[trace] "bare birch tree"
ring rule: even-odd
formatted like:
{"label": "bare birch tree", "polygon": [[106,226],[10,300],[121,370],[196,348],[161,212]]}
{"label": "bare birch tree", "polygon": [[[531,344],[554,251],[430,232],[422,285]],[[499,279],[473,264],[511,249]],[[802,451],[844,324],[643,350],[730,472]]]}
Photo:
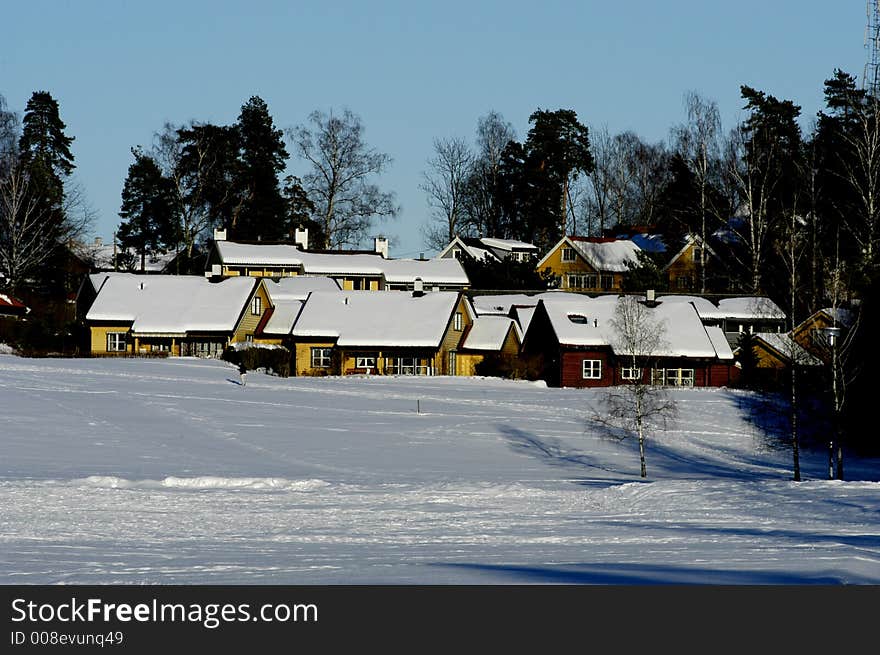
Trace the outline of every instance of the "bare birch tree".
{"label": "bare birch tree", "polygon": [[423,229],[428,248],[443,249],[456,235],[462,235],[467,226],[465,208],[467,189],[472,174],[473,158],[469,147],[465,140],[460,138],[434,139],[434,155],[427,160],[428,170],[423,173],[423,180],[419,187],[426,193],[428,204],[432,211],[431,220]]}
{"label": "bare birch tree", "polygon": [[[684,100],[687,116],[687,122],[673,130],[677,150],[690,169],[699,194],[697,211],[700,222],[700,236],[702,244],[707,244],[710,211],[717,218],[717,213],[711,205],[711,189],[717,170],[721,152],[721,123],[719,110],[715,101],[705,99],[692,90],[686,94]],[[707,292],[706,247],[701,247],[700,252],[700,288],[702,294]]]}
{"label": "bare birch tree", "polygon": [[843,213],[844,224],[859,248],[862,271],[870,270],[874,265],[880,243],[880,115],[880,101],[870,96],[866,104],[855,107],[854,130],[841,130],[841,136],[847,146],[848,152],[840,153],[844,180],[850,187],[856,200],[850,210]]}
{"label": "bare birch tree", "polygon": [[665,427],[668,421],[675,417],[677,410],[675,401],[663,387],[652,384],[651,372],[658,357],[668,349],[665,339],[666,326],[655,319],[650,308],[643,302],[632,296],[623,296],[618,301],[611,324],[614,331],[612,347],[622,366],[628,373],[620,386],[612,388],[606,395],[607,407],[607,418],[599,420],[623,430],[622,437],[635,436],[638,441],[641,477],[647,477],[646,452],[646,442],[651,432]]}
{"label": "bare birch tree", "polygon": [[[770,210],[769,202],[779,180],[773,166],[761,166],[755,149],[746,148],[747,134],[741,126],[733,129],[727,142],[725,158],[725,172],[739,196],[739,204],[743,219],[743,223],[731,222],[727,226],[745,248],[745,256],[738,261],[748,273],[749,286],[752,293],[760,293],[762,285],[762,275],[765,265],[765,261],[772,244],[770,239],[776,218]],[[767,157],[772,158],[776,157],[775,149],[771,145]]]}
{"label": "bare birch tree", "polygon": [[502,209],[498,198],[501,176],[503,154],[508,144],[516,139],[516,133],[512,125],[497,112],[491,111],[477,120],[476,144],[472,169],[465,200],[465,213],[475,232],[483,236],[496,237],[505,236],[502,224]]}
{"label": "bare birch tree", "polygon": [[53,256],[57,231],[46,218],[44,204],[40,203],[34,194],[30,193],[28,177],[19,164],[13,160],[0,180],[0,268],[6,276],[9,287],[14,291],[26,279],[28,275],[41,267]]}
{"label": "bare birch tree", "polygon": [[323,225],[327,248],[340,248],[346,245],[357,245],[366,235],[376,218],[397,216],[398,211],[393,192],[384,192],[370,180],[382,173],[392,162],[391,157],[367,145],[363,136],[364,128],[360,118],[346,108],[341,115],[316,111],[309,115],[308,124],[289,129],[287,133],[299,155],[312,167],[303,177],[304,188],[316,208],[315,219]]}
{"label": "bare birch tree", "polygon": [[[799,298],[802,282],[800,273],[802,262],[808,248],[808,222],[793,211],[789,215],[784,228],[780,230],[777,241],[774,245],[776,254],[782,263],[788,288],[788,305],[789,329],[792,330],[798,324]],[[798,372],[807,362],[808,354],[792,338],[783,339],[783,353],[789,360],[789,422],[793,461],[793,481],[801,481],[800,464],[800,445],[799,414],[800,409]]]}
{"label": "bare birch tree", "polygon": [[[192,256],[196,243],[211,225],[214,219],[206,196],[208,191],[206,181],[217,165],[217,153],[207,133],[195,125],[185,128],[166,123],[161,131],[155,134],[152,154],[163,174],[170,182],[178,223],[179,237],[185,249],[188,261]],[[189,135],[186,141],[182,137],[182,133]]]}

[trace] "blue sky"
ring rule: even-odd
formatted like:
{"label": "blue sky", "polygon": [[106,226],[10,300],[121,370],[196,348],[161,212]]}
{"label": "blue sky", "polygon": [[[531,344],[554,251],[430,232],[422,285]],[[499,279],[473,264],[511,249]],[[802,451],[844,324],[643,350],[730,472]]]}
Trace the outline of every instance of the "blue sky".
{"label": "blue sky", "polygon": [[[801,105],[806,122],[822,107],[822,83],[837,67],[861,77],[867,53],[863,46],[865,1],[741,0],[737,2],[669,0],[665,2],[547,1],[341,2],[285,1],[212,2],[28,0],[4,7],[0,63],[0,92],[13,110],[22,111],[33,90],[49,90],[58,101],[73,142],[77,177],[99,217],[94,232],[108,240],[119,221],[120,194],[134,145],[148,145],[165,122],[208,121],[223,124],[234,123],[242,104],[252,95],[263,97],[280,129],[303,123],[312,110],[349,108],[363,118],[368,143],[395,159],[379,185],[395,192],[402,209],[400,217],[375,228],[393,238],[392,256],[415,256],[426,250],[419,231],[430,213],[418,185],[435,137],[473,137],[477,118],[494,109],[514,125],[521,139],[528,130],[528,116],[536,109],[574,109],[583,123],[617,132],[630,129],[651,142],[667,138],[669,128],[683,120],[682,94],[691,89],[718,102],[727,129],[741,117],[740,84],[746,84]],[[305,164],[291,157],[288,172],[302,174]]]}

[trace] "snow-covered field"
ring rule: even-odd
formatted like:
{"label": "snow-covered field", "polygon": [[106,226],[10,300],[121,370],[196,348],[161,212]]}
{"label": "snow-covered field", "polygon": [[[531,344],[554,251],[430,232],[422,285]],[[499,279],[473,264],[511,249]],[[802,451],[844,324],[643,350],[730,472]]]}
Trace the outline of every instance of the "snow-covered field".
{"label": "snow-covered field", "polygon": [[233,368],[223,362],[194,360],[36,360],[0,355],[0,583],[322,584],[691,583],[880,583],[880,461],[848,458],[848,482],[826,481],[826,451],[820,447],[801,454],[806,482],[791,483],[791,451],[746,417],[755,396],[727,390],[677,390],[680,415],[675,426],[648,443],[648,481],[639,481],[636,443],[605,438],[586,420],[601,394],[492,379],[430,378],[278,378],[251,373],[244,388]]}

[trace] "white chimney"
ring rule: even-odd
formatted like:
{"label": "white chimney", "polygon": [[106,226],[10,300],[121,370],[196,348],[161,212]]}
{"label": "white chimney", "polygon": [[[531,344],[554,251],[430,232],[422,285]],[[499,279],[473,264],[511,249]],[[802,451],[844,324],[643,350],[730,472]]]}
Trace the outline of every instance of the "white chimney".
{"label": "white chimney", "polygon": [[221,276],[222,274],[222,268],[221,264],[212,264],[211,267],[211,276]]}
{"label": "white chimney", "polygon": [[389,252],[388,238],[381,236],[377,236],[379,237],[374,237],[374,251],[379,254],[387,260]]}
{"label": "white chimney", "polygon": [[227,232],[226,229],[214,228],[214,241],[225,241]]}
{"label": "white chimney", "polygon": [[308,249],[308,228],[303,228],[297,227],[294,232],[294,243],[299,246],[304,250]]}
{"label": "white chimney", "polygon": [[652,289],[648,289],[650,290],[646,290],[646,301],[650,303],[655,301],[655,291]]}
{"label": "white chimney", "polygon": [[423,282],[422,278],[416,277],[413,283],[413,297],[419,297],[424,295],[424,291]]}
{"label": "white chimney", "polygon": [[94,242],[94,246],[96,247],[100,247],[103,245],[102,238],[100,237],[95,237]]}

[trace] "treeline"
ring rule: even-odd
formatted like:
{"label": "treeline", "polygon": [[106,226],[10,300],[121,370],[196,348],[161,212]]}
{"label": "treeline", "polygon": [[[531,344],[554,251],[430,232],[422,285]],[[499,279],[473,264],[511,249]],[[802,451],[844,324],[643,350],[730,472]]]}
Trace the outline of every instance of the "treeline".
{"label": "treeline", "polygon": [[[377,218],[393,216],[398,212],[393,193],[382,191],[372,180],[390,165],[392,158],[371,148],[364,139],[361,119],[348,109],[340,114],[313,112],[306,123],[284,131],[277,128],[265,102],[254,95],[242,107],[236,123],[226,126],[195,122],[183,126],[165,125],[155,138],[151,148],[132,148],[133,160],[122,190],[121,221],[117,237],[122,248],[141,259],[121,263],[124,267],[142,270],[147,255],[168,250],[182,251],[190,261],[196,248],[214,226],[225,228],[230,239],[249,241],[291,240],[296,227],[308,228],[312,248],[337,248],[359,244]],[[284,176],[290,156],[286,140],[308,169],[303,177]]]}
{"label": "treeline", "polygon": [[671,128],[668,142],[648,143],[632,132],[610,135],[606,129],[589,129],[572,110],[534,111],[526,139],[518,141],[511,125],[495,112],[479,118],[474,145],[461,138],[436,140],[421,183],[433,215],[424,233],[430,246],[443,247],[455,236],[490,236],[528,241],[544,250],[564,235],[605,236],[645,229],[661,235],[673,255],[688,233],[718,252],[725,265],[724,275],[709,280],[710,270],[703,261],[700,292],[769,293],[787,308],[793,286],[797,293],[795,313],[799,316],[835,302],[844,303],[869,286],[876,275],[880,197],[880,130],[877,123],[877,100],[858,87],[853,76],[838,70],[825,83],[826,104],[806,133],[800,126],[801,106],[745,85],[741,87],[745,120],[724,131],[716,102],[692,93],[685,95],[685,121]]}

